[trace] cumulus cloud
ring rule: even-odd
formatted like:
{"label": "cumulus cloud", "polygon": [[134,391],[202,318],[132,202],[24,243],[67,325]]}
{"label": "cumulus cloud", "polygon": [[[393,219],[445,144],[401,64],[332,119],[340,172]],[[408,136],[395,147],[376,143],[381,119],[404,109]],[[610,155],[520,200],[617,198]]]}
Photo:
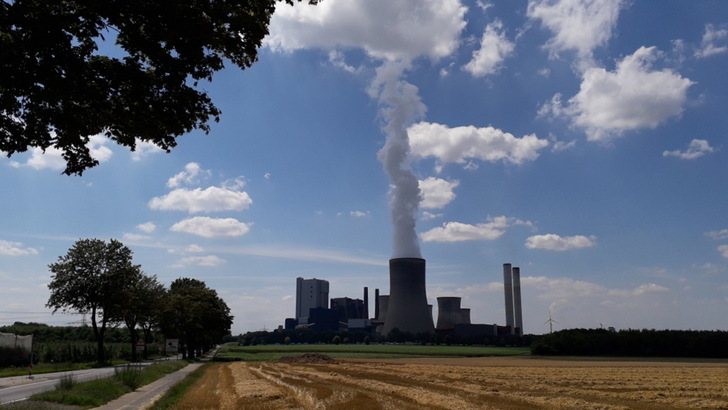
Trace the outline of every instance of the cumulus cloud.
{"label": "cumulus cloud", "polygon": [[507,39],[503,30],[503,25],[501,21],[497,20],[487,25],[483,34],[480,45],[480,49],[473,52],[471,61],[462,68],[476,77],[483,77],[483,76],[496,73],[500,69],[502,61],[506,59],[513,51],[515,46],[512,42]]}
{"label": "cumulus cloud", "polygon": [[135,242],[150,239],[150,236],[141,234],[133,233],[124,233],[123,235],[123,239],[127,241],[130,241]]}
{"label": "cumulus cloud", "polygon": [[530,249],[541,249],[561,251],[577,248],[591,247],[596,245],[596,239],[594,236],[586,237],[588,236],[579,235],[563,237],[556,234],[545,234],[543,235],[535,235],[527,238],[525,246]]}
{"label": "cumulus cloud", "polygon": [[155,231],[156,227],[156,225],[152,222],[146,222],[136,226],[137,229],[143,232],[147,233],[151,233]]}
{"label": "cumulus cloud", "polygon": [[184,185],[193,185],[199,183],[201,179],[210,175],[210,171],[202,169],[199,163],[191,162],[185,165],[185,170],[175,175],[168,180],[167,185],[170,188],[175,188]]}
{"label": "cumulus cloud", "polygon": [[576,51],[579,59],[588,65],[594,49],[605,44],[611,37],[624,1],[617,0],[530,0],[528,5],[527,12],[528,17],[539,22],[553,33],[553,37],[546,43],[545,47],[550,50],[552,57],[557,57],[559,52],[569,50]]}
{"label": "cumulus cloud", "polygon": [[24,248],[22,243],[18,242],[14,242],[2,240],[0,240],[0,255],[9,256],[16,256],[35,255],[39,253],[36,249],[29,247]]}
{"label": "cumulus cloud", "polygon": [[662,156],[667,157],[672,156],[677,158],[689,160],[698,158],[706,154],[714,152],[714,148],[710,146],[707,140],[697,139],[693,139],[690,143],[687,150],[685,151],[676,150],[672,151],[664,151]]}
{"label": "cumulus cloud", "polygon": [[687,91],[693,82],[668,69],[652,70],[652,64],[659,55],[654,47],[642,47],[618,63],[615,71],[611,72],[601,68],[590,68],[584,73],[579,92],[569,100],[566,106],[561,105],[561,94],[556,94],[551,101],[540,108],[539,115],[564,116],[570,119],[573,125],[584,129],[590,141],[603,141],[620,135],[625,131],[647,128],[655,128],[670,118],[681,115],[687,99]]}
{"label": "cumulus cloud", "polygon": [[489,217],[488,222],[474,225],[457,222],[446,222],[440,227],[434,228],[421,234],[422,240],[426,242],[456,242],[474,240],[493,240],[498,238],[503,235],[508,228],[514,225],[532,225],[529,222],[503,216],[497,217]]}
{"label": "cumulus cloud", "polygon": [[176,267],[184,267],[190,265],[194,265],[206,267],[215,267],[223,264],[227,261],[215,255],[209,255],[205,256],[198,256],[186,257],[179,260],[175,266]]}
{"label": "cumulus cloud", "polygon": [[264,41],[265,45],[275,50],[290,51],[305,48],[318,48],[328,50],[339,48],[361,48],[374,58],[392,60],[411,60],[419,56],[425,56],[436,59],[449,55],[458,47],[458,37],[466,24],[464,16],[467,9],[457,0],[404,0],[400,1],[378,0],[359,1],[355,0],[323,1],[314,8],[303,3],[292,7],[283,5],[278,6],[269,26],[270,34]]}
{"label": "cumulus cloud", "polygon": [[161,148],[152,142],[136,139],[136,145],[135,149],[131,154],[131,159],[136,162],[140,161],[145,158],[151,155],[164,152],[166,151]]}
{"label": "cumulus cloud", "polygon": [[646,283],[630,289],[609,288],[595,283],[567,278],[550,278],[542,276],[531,277],[521,277],[522,287],[527,287],[535,289],[539,291],[539,298],[548,300],[573,299],[576,297],[583,298],[589,298],[597,303],[606,303],[611,304],[611,298],[622,298],[627,299],[652,293],[662,293],[670,291],[666,287],[653,283]]}
{"label": "cumulus cloud", "polygon": [[702,58],[724,53],[728,51],[728,29],[723,28],[717,29],[711,24],[706,24],[704,33],[702,39],[700,48],[695,53],[695,57]]}
{"label": "cumulus cloud", "polygon": [[205,189],[198,188],[191,190],[184,188],[176,189],[163,196],[153,198],[149,203],[149,208],[157,210],[171,210],[186,211],[190,213],[225,211],[239,211],[247,209],[252,203],[252,200],[246,192],[241,192],[213,186]]}
{"label": "cumulus cloud", "polygon": [[728,258],[728,245],[721,245],[717,248],[719,252],[723,257]]}
{"label": "cumulus cloud", "polygon": [[[46,169],[61,171],[66,168],[66,162],[62,156],[62,151],[54,147],[50,147],[45,150],[35,147],[30,149],[30,157],[23,163],[11,160],[10,165],[15,168],[24,167],[29,167],[37,170]],[[108,139],[102,135],[89,136],[89,141],[86,145],[89,150],[92,157],[101,163],[107,162],[112,157],[113,153],[106,145]]]}
{"label": "cumulus cloud", "polygon": [[200,236],[207,238],[234,237],[245,235],[250,230],[250,225],[239,221],[233,218],[192,217],[176,223],[170,228],[171,231],[178,232],[182,232]]}
{"label": "cumulus cloud", "polygon": [[467,163],[469,159],[476,159],[493,162],[500,161],[518,164],[535,160],[539,155],[538,151],[549,145],[547,140],[538,138],[533,134],[518,138],[511,134],[492,127],[478,128],[474,126],[464,126],[452,128],[441,124],[425,122],[419,122],[408,128],[412,155],[419,157],[434,157],[445,163]]}
{"label": "cumulus cloud", "polygon": [[728,229],[722,229],[720,230],[707,232],[705,235],[714,239],[719,240],[728,239]]}
{"label": "cumulus cloud", "polygon": [[459,181],[449,181],[442,179],[433,177],[429,177],[419,181],[419,186],[422,197],[420,204],[420,208],[435,209],[439,209],[443,208],[457,197],[453,191],[459,184]]}

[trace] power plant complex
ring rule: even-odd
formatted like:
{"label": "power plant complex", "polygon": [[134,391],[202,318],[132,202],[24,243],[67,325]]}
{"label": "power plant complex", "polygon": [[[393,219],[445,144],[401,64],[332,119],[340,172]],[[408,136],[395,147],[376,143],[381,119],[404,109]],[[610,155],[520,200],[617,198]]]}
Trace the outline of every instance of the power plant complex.
{"label": "power plant complex", "polygon": [[441,334],[474,338],[500,336],[523,336],[520,276],[520,269],[508,263],[503,264],[503,274],[505,313],[505,325],[471,323],[471,309],[462,307],[462,298],[457,296],[437,296],[437,323],[433,319],[433,306],[429,305],[426,290],[426,260],[421,258],[394,258],[389,260],[389,294],[380,294],[379,289],[375,289],[374,302],[374,317],[369,318],[369,289],[364,286],[363,299],[354,299],[346,297],[328,299],[329,285],[327,280],[297,278],[296,303],[296,318],[286,319],[285,329],[306,328],[322,331],[327,330],[359,330],[386,336],[395,329],[400,332],[418,336]]}

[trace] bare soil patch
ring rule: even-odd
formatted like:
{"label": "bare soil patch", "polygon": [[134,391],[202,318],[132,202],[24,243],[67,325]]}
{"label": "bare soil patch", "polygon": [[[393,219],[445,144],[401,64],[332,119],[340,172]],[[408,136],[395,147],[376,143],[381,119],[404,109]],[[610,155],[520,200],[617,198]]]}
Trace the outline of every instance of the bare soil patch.
{"label": "bare soil patch", "polygon": [[728,361],[657,360],[541,359],[529,357],[505,358],[417,359],[341,360],[337,363],[307,362],[303,359],[291,362],[226,363],[211,367],[176,407],[182,409],[353,409],[580,409],[728,409]]}

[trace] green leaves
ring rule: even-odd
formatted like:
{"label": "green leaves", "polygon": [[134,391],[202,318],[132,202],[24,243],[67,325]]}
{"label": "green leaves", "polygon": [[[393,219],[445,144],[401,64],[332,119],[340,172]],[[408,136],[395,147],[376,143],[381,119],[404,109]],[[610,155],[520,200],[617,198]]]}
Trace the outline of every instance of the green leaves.
{"label": "green leaves", "polygon": [[[257,51],[268,32],[268,25],[276,6],[277,0],[219,0],[171,2],[167,0],[132,1],[126,0],[82,0],[55,2],[40,0],[0,0],[0,150],[10,156],[32,147],[61,149],[66,163],[65,174],[79,174],[98,164],[86,145],[89,136],[103,133],[120,144],[134,150],[137,139],[151,142],[168,151],[176,145],[176,138],[196,129],[209,133],[209,119],[218,121],[221,113],[206,93],[197,88],[197,80],[211,80],[214,73],[222,69],[226,59],[244,69],[257,61]],[[114,53],[99,55],[99,44],[104,43],[106,50],[111,44],[106,38],[116,33]]]}

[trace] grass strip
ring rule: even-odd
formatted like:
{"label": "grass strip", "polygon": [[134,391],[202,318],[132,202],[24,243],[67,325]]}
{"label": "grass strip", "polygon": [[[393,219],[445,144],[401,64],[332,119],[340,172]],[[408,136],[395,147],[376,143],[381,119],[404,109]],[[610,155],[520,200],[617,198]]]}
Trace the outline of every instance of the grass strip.
{"label": "grass strip", "polygon": [[149,409],[154,410],[170,409],[171,408],[182,399],[187,392],[204,374],[206,370],[211,364],[205,364],[188,375],[183,379],[168,389],[163,396],[152,405]]}
{"label": "grass strip", "polygon": [[134,385],[140,386],[148,384],[187,365],[187,361],[169,361],[146,366],[141,369],[122,368],[115,376],[107,378],[83,382],[60,382],[56,390],[38,394],[31,397],[30,401],[42,401],[79,406],[85,409],[101,406],[131,391],[127,377],[129,376],[129,372],[134,372],[135,381]]}

